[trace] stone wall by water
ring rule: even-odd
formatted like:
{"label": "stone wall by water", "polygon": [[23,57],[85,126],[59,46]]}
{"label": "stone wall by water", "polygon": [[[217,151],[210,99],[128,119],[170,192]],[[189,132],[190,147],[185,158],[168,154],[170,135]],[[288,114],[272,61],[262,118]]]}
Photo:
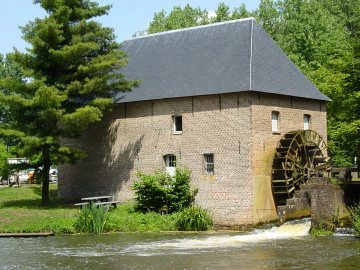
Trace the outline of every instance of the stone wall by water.
{"label": "stone wall by water", "polygon": [[348,215],[348,211],[346,205],[344,197],[344,190],[339,186],[332,185],[329,178],[323,177],[315,177],[310,179],[308,184],[311,190],[311,209],[312,211],[311,216],[313,225],[324,224],[332,222],[336,219],[342,218]]}

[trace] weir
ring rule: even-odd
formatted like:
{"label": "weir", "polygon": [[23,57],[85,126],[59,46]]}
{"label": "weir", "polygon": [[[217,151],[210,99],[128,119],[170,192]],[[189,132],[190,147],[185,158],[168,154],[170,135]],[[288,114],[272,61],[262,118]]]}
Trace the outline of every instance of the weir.
{"label": "weir", "polygon": [[197,238],[195,239],[189,238],[167,241],[159,241],[136,245],[129,247],[128,252],[135,252],[137,253],[146,252],[146,254],[151,254],[151,251],[157,252],[160,250],[179,250],[208,249],[220,247],[224,248],[229,247],[236,247],[274,240],[287,239],[295,237],[300,237],[308,235],[311,225],[311,220],[308,218],[305,219],[290,221],[280,226],[274,226],[268,229],[257,229],[250,233],[231,235],[226,235],[212,236],[204,238]]}

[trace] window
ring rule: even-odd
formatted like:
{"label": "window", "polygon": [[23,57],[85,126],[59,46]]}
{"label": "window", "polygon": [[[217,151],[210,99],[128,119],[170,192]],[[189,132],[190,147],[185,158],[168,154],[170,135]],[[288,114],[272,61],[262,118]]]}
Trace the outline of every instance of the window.
{"label": "window", "polygon": [[272,111],[272,132],[276,133],[279,132],[279,112],[275,111]]}
{"label": "window", "polygon": [[311,117],[310,115],[306,114],[305,113],[303,120],[304,118],[304,130],[308,130],[310,129]]}
{"label": "window", "polygon": [[212,154],[204,154],[204,162],[205,174],[209,175],[213,175],[214,173],[214,155]]}
{"label": "window", "polygon": [[182,116],[173,116],[173,126],[174,134],[181,134],[183,129],[182,128]]}
{"label": "window", "polygon": [[166,171],[170,176],[175,176],[176,172],[176,156],[174,155],[167,155],[163,158],[165,159]]}

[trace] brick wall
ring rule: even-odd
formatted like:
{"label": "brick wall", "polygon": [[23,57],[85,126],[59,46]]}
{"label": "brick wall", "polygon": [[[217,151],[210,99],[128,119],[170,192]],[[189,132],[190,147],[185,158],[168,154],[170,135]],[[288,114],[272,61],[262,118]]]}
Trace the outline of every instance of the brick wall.
{"label": "brick wall", "polygon": [[[251,97],[252,109],[252,172],[254,187],[254,223],[268,221],[277,218],[275,206],[273,199],[271,185],[271,173],[272,161],[275,149],[282,136],[288,132],[296,130],[304,130],[303,119],[305,113],[311,116],[310,128],[320,134],[325,141],[327,137],[326,116],[326,104],[320,101],[284,96],[262,93],[253,93]],[[272,120],[271,114],[273,110],[279,112],[279,132],[273,134],[271,122]]]}
{"label": "brick wall", "polygon": [[[156,169],[165,169],[164,155],[173,154],[177,156],[177,164],[192,169],[192,186],[200,188],[196,199],[198,204],[210,210],[216,223],[226,225],[250,224],[274,218],[274,209],[271,190],[271,166],[273,151],[282,134],[288,131],[302,128],[304,112],[312,116],[312,127],[322,135],[326,134],[326,115],[324,106],[319,111],[319,102],[274,95],[242,93],[136,102],[118,105],[100,124],[92,126],[79,141],[64,141],[65,144],[74,145],[88,152],[88,158],[76,165],[62,165],[59,169],[59,195],[64,198],[73,200],[85,196],[116,193],[121,201],[127,201],[133,197],[132,186],[137,171],[152,172]],[[215,173],[212,177],[205,175],[203,156],[206,153],[214,153]],[[281,134],[271,134],[271,113],[272,109],[280,112]],[[172,115],[183,115],[183,134],[173,134]]]}

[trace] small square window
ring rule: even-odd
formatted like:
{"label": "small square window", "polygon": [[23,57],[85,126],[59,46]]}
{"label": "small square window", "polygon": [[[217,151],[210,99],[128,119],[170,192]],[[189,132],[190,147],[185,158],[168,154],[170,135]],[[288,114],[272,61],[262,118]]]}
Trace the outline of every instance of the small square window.
{"label": "small square window", "polygon": [[205,174],[209,175],[213,175],[214,173],[214,155],[212,154],[204,154],[204,164]]}
{"label": "small square window", "polygon": [[174,155],[166,155],[165,158],[166,167],[176,167],[176,156]]}
{"label": "small square window", "polygon": [[182,116],[173,116],[173,126],[174,134],[181,134],[183,130],[182,123]]}

